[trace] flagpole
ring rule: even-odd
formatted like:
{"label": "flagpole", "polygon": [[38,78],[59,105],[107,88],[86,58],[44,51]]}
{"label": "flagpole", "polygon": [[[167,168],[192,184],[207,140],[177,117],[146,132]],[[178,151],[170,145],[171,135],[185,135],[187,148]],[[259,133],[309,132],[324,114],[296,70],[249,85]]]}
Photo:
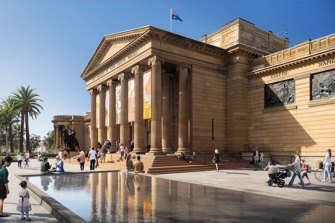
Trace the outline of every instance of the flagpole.
{"label": "flagpole", "polygon": [[170,32],[172,32],[172,8],[170,8]]}

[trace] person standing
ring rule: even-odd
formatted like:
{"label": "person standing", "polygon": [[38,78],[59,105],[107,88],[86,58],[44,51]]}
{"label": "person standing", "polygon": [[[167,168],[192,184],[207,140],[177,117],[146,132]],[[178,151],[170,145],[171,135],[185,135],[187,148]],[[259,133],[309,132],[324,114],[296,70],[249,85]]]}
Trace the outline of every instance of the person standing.
{"label": "person standing", "polygon": [[301,164],[303,174],[302,176],[302,180],[305,176],[307,178],[308,182],[308,184],[312,184],[311,183],[308,176],[308,169],[309,165],[304,161],[306,160],[302,160],[302,166]]}
{"label": "person standing", "polygon": [[134,166],[132,161],[131,158],[131,154],[128,154],[126,157],[126,163],[127,171],[133,171],[134,170]]}
{"label": "person standing", "polygon": [[300,181],[302,189],[304,187],[304,183],[302,178],[301,175],[301,169],[300,167],[301,163],[299,155],[299,153],[297,150],[294,154],[295,158],[295,161],[291,164],[289,164],[287,165],[293,167],[293,175],[288,185],[290,187],[291,187],[293,183],[296,176],[298,176],[298,177]]}
{"label": "person standing", "polygon": [[260,161],[260,155],[258,149],[258,147],[255,147],[253,154],[253,160],[254,170],[257,170],[259,161]]}
{"label": "person standing", "polygon": [[326,153],[324,162],[325,164],[324,173],[324,177],[323,181],[326,182],[326,181],[329,176],[329,181],[327,182],[332,182],[331,169],[333,160],[332,156],[331,149],[329,148]]}
{"label": "person standing", "polygon": [[18,167],[21,168],[22,166],[22,157],[20,153],[17,154]]}
{"label": "person standing", "polygon": [[9,181],[8,180],[8,176],[9,174],[7,168],[8,167],[10,166],[13,160],[12,157],[8,156],[3,159],[5,160],[0,161],[0,168],[1,166],[0,173],[0,218],[3,217],[8,217],[8,215],[3,213],[3,209],[4,201],[7,197],[7,195],[10,192],[8,186]]}
{"label": "person standing", "polygon": [[215,165],[217,173],[219,170],[218,164],[220,159],[220,154],[218,150],[219,149],[215,149],[214,154],[213,161]]}
{"label": "person standing", "polygon": [[25,162],[24,167],[29,167],[29,162],[30,154],[28,150],[27,150],[25,154]]}
{"label": "person standing", "polygon": [[123,144],[121,142],[119,149],[120,147],[120,161],[124,160],[123,159],[124,153],[125,148]]}
{"label": "person standing", "polygon": [[80,151],[79,156],[79,158],[80,168],[82,172],[84,169],[85,163],[85,159],[86,159],[84,151]]}
{"label": "person standing", "polygon": [[92,147],[88,155],[90,162],[90,170],[94,170],[95,168],[95,164],[97,156],[96,149],[95,151],[94,147]]}
{"label": "person standing", "polygon": [[[17,211],[21,212],[21,218],[22,222],[24,220],[31,221],[31,219],[29,217],[29,211],[33,210],[32,209],[29,199],[30,197],[29,192],[27,189],[27,183],[26,181],[22,181],[19,185],[20,185],[22,189],[19,193],[19,197],[20,197],[18,201],[17,207]],[[25,219],[24,214],[26,214],[26,218]]]}

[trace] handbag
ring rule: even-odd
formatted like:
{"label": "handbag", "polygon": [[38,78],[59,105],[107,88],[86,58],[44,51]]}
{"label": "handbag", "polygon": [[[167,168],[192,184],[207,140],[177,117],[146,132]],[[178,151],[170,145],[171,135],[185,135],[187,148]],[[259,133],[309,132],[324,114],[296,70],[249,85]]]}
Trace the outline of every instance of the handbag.
{"label": "handbag", "polygon": [[78,156],[77,161],[80,162],[80,158]]}

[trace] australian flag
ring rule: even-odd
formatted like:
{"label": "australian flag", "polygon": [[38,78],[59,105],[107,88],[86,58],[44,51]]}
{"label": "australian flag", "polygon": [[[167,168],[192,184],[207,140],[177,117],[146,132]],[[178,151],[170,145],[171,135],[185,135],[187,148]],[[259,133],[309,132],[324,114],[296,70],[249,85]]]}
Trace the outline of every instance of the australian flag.
{"label": "australian flag", "polygon": [[174,20],[178,20],[182,22],[184,21],[179,17],[175,11],[173,11],[171,16],[172,16],[173,21]]}

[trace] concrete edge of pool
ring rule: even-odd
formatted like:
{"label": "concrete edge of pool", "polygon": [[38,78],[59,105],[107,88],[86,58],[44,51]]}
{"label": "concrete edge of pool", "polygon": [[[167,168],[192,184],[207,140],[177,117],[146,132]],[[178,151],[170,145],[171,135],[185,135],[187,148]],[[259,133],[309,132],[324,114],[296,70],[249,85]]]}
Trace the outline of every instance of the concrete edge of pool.
{"label": "concrete edge of pool", "polygon": [[[88,222],[86,221],[66,207],[50,196],[28,181],[28,187],[31,193],[29,194],[33,197],[45,208],[50,212],[52,216],[56,218],[58,221],[66,223],[84,223]],[[29,174],[25,174],[15,175],[20,181],[25,180],[26,180],[26,177],[45,176],[61,175],[76,174],[76,175],[81,174],[86,174],[91,172],[73,172],[57,173],[53,173]],[[106,171],[102,170],[104,171],[95,171],[90,173],[94,173],[115,172],[119,172],[118,170],[112,171],[110,170]]]}

